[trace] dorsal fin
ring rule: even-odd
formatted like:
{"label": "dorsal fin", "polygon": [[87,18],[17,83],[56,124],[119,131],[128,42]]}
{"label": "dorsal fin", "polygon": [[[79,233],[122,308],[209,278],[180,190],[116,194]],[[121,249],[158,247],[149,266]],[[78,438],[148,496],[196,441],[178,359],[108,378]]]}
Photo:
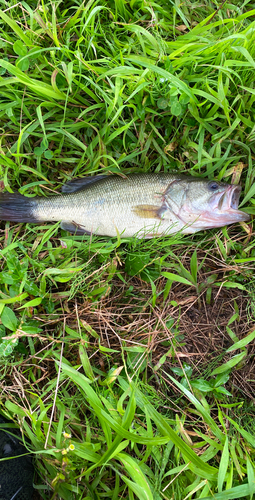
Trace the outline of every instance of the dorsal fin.
{"label": "dorsal fin", "polygon": [[71,193],[82,190],[83,189],[87,187],[87,186],[102,180],[103,179],[109,176],[105,175],[97,175],[95,176],[89,177],[77,178],[67,182],[67,183],[63,185],[61,189],[62,193]]}

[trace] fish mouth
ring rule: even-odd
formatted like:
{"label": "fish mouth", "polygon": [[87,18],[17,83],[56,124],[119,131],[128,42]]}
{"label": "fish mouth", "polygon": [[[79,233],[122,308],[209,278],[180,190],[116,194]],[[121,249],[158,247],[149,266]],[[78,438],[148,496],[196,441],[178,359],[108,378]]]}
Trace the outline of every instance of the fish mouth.
{"label": "fish mouth", "polygon": [[230,185],[223,193],[220,198],[218,202],[218,210],[223,211],[231,209],[236,210],[238,210],[238,207],[241,190],[241,186]]}
{"label": "fish mouth", "polygon": [[241,186],[237,185],[230,185],[222,195],[218,203],[218,212],[224,214],[224,213],[228,216],[232,218],[236,221],[250,221],[250,216],[244,212],[240,210],[238,210],[239,200],[241,192]]}
{"label": "fish mouth", "polygon": [[241,192],[241,186],[231,186],[231,191],[230,204],[230,208],[235,209],[233,210],[238,210],[239,200]]}

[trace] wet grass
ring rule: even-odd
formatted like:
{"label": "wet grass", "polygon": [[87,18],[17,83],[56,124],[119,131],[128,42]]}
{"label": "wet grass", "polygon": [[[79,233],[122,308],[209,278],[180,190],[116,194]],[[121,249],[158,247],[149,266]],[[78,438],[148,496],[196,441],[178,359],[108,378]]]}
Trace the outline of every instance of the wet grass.
{"label": "wet grass", "polygon": [[[223,500],[239,498],[252,499],[255,491],[254,388],[255,247],[252,223],[198,233],[194,237],[178,235],[149,241],[73,236],[54,225],[11,224],[1,223],[0,316],[1,412],[16,421],[29,439],[37,468],[35,482],[39,499],[177,499],[199,498]],[[114,173],[179,171],[243,184],[242,209],[253,215],[255,211],[254,132],[255,115],[254,104],[254,41],[255,13],[252,2],[188,2],[103,0],[83,2],[11,2],[0,2],[0,118],[0,174],[2,190],[18,190],[27,196],[44,195],[60,191],[63,183],[74,177],[106,172]]]}

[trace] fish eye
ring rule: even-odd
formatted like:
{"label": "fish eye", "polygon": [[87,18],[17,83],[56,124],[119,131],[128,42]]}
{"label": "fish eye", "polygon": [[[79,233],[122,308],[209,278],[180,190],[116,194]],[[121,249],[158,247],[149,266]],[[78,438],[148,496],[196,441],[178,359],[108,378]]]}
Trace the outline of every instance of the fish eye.
{"label": "fish eye", "polygon": [[219,185],[216,181],[213,181],[209,183],[208,186],[208,187],[210,191],[216,191],[218,189]]}

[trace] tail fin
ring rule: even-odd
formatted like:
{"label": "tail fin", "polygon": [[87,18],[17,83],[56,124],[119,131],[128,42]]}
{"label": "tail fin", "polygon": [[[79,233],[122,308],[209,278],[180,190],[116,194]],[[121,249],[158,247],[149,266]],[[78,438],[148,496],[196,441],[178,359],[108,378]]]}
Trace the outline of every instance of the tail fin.
{"label": "tail fin", "polygon": [[37,204],[37,202],[35,198],[26,197],[18,193],[10,193],[6,192],[4,193],[0,193],[0,220],[19,222],[38,222],[38,221],[33,214],[34,209]]}

